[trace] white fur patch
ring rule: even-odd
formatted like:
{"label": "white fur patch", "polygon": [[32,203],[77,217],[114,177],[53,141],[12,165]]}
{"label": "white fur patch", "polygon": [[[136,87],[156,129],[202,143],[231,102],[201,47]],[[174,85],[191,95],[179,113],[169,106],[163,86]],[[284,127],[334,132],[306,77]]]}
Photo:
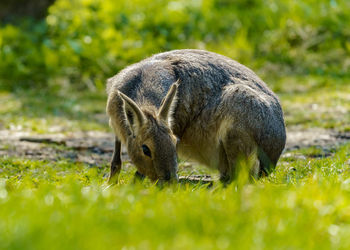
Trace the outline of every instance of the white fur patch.
{"label": "white fur patch", "polygon": [[216,138],[218,144],[219,142],[219,141],[225,138],[227,134],[228,131],[232,128],[234,121],[234,119],[230,117],[226,117],[228,118],[224,118],[220,123],[219,127],[217,131],[217,135]]}

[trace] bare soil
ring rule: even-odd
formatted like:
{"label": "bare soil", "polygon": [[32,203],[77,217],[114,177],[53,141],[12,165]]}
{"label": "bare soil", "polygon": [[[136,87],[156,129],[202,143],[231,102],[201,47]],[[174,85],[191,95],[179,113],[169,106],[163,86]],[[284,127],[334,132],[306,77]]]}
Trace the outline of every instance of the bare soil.
{"label": "bare soil", "polygon": [[[53,161],[64,159],[68,159],[77,162],[82,162],[91,165],[98,166],[108,164],[113,152],[113,148],[114,134],[94,131],[69,133],[41,134],[40,135],[22,131],[14,130],[0,130],[0,157],[5,156],[9,156],[32,159],[39,159]],[[312,157],[324,157],[331,156],[335,148],[340,145],[345,143],[350,142],[350,133],[341,133],[333,130],[317,129],[313,129],[301,130],[296,128],[288,129],[287,136],[287,142],[284,154],[290,156],[290,152],[297,149],[312,147],[320,148],[323,153],[318,155]],[[128,160],[127,152],[123,148],[122,160]]]}

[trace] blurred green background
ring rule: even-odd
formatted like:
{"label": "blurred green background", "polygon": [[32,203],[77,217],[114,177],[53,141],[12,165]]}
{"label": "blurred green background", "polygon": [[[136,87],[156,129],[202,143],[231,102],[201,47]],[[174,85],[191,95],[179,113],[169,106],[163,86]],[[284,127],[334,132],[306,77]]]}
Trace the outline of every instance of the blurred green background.
{"label": "blurred green background", "polygon": [[105,80],[127,65],[140,60],[155,53],[173,49],[192,48],[206,49],[226,55],[252,68],[266,79],[289,75],[306,75],[325,76],[335,78],[350,76],[350,1],[332,0],[281,1],[275,0],[180,0],[176,1],[162,0],[72,0],[10,1],[6,0],[0,4],[0,81],[0,88],[12,91],[19,88],[46,88],[52,91],[72,88],[93,90],[104,89]]}
{"label": "blurred green background", "polygon": [[[0,249],[231,249],[235,247],[241,249],[350,249],[350,55],[350,0],[177,0],[0,0],[0,165]],[[280,97],[284,112],[288,133],[293,130],[301,133],[301,143],[311,135],[317,139],[334,134],[345,140],[326,147],[320,142],[317,147],[310,144],[288,150],[283,154],[275,171],[269,176],[252,183],[235,182],[225,189],[217,181],[211,189],[202,184],[174,185],[161,189],[149,182],[135,184],[133,180],[134,168],[124,161],[119,184],[104,190],[108,169],[108,162],[88,164],[64,152],[72,153],[68,146],[42,143],[39,150],[45,151],[44,158],[34,159],[31,147],[18,149],[15,140],[5,140],[12,133],[20,136],[24,133],[63,135],[67,138],[77,132],[111,132],[105,113],[105,81],[126,66],[158,52],[184,48],[206,49],[226,55],[252,68]],[[179,175],[204,174],[206,170],[180,162]],[[87,155],[94,157],[95,153],[88,151]]]}

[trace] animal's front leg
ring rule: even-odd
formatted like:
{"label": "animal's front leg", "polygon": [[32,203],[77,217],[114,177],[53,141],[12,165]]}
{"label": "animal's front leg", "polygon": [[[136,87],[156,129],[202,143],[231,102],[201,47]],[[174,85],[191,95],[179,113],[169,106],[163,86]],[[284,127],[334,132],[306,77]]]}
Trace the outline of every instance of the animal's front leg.
{"label": "animal's front leg", "polygon": [[122,163],[121,162],[121,155],[120,157],[121,151],[121,143],[117,137],[115,137],[115,144],[114,151],[110,165],[110,172],[109,176],[108,181],[109,184],[113,184],[117,183],[118,179],[118,176],[120,172]]}

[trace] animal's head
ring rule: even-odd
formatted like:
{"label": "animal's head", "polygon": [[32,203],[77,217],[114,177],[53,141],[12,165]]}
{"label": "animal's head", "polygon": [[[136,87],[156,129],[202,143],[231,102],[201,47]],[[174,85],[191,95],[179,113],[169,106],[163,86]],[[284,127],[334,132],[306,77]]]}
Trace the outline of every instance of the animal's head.
{"label": "animal's head", "polygon": [[163,100],[160,108],[156,111],[146,107],[139,107],[132,99],[120,92],[118,93],[123,100],[123,109],[126,125],[130,132],[127,139],[127,149],[129,156],[137,168],[140,173],[148,177],[152,180],[163,180],[167,181],[177,179],[177,160],[176,147],[177,139],[174,135],[171,129],[171,120],[172,112],[176,102],[177,83],[174,83]]}

